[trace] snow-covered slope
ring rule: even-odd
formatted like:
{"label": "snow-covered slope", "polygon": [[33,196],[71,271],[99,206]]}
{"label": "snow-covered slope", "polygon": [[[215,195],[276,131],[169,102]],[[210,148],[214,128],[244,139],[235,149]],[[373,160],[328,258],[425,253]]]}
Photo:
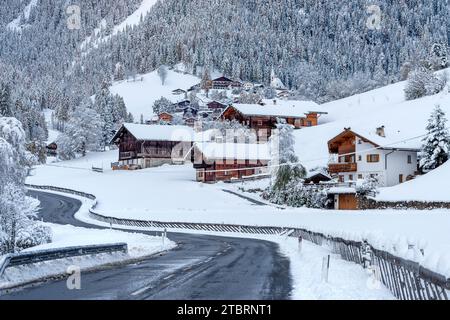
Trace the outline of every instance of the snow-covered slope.
{"label": "snow-covered slope", "polygon": [[[99,43],[107,41],[113,36],[120,32],[124,31],[128,28],[132,28],[140,23],[141,19],[146,18],[145,17],[157,1],[158,0],[142,0],[142,2],[138,8],[130,15],[127,17],[119,24],[113,27],[111,34],[102,37],[101,33],[106,27],[103,20],[100,22],[98,28],[95,29],[93,35],[88,37],[81,43],[80,48],[83,50],[87,49],[90,45],[95,48]],[[87,50],[84,54],[86,54]]]}
{"label": "snow-covered slope", "polygon": [[[8,24],[7,28],[12,31],[19,32],[27,25],[20,24],[27,21],[28,21],[32,9],[38,4],[38,0],[30,0],[29,4],[25,7],[22,14]],[[23,15],[25,21],[22,21],[22,15]]]}
{"label": "snow-covered slope", "polygon": [[404,97],[404,88],[407,82],[400,82],[395,84],[343,99],[320,105],[319,109],[329,113],[320,119],[321,125],[296,131],[296,151],[301,161],[309,168],[327,165],[328,159],[327,142],[339,133],[346,127],[350,127],[355,131],[363,135],[374,135],[376,128],[385,125],[387,140],[396,142],[408,138],[408,146],[421,147],[421,140],[420,135],[424,134],[428,119],[434,107],[439,104],[450,117],[450,94],[447,89],[436,95],[410,101],[406,101]]}
{"label": "snow-covered slope", "polygon": [[172,70],[168,70],[167,78],[163,86],[156,71],[146,74],[142,76],[142,81],[140,81],[141,76],[136,77],[138,81],[133,82],[125,81],[115,82],[110,89],[111,93],[118,94],[123,97],[128,111],[132,113],[137,122],[143,113],[144,119],[149,119],[153,114],[152,108],[154,101],[164,96],[166,98],[174,102],[184,99],[184,95],[172,95],[172,91],[179,88],[184,90],[200,82],[200,79],[194,76],[175,72]]}
{"label": "snow-covered slope", "polygon": [[383,201],[425,201],[429,202],[450,201],[450,163],[447,162],[440,167],[426,174],[415,179],[396,186],[381,189],[377,199]]}

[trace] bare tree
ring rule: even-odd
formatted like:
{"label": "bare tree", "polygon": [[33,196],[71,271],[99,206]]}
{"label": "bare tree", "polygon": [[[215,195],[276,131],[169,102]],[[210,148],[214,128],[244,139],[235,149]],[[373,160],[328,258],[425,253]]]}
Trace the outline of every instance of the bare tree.
{"label": "bare tree", "polygon": [[162,85],[166,85],[165,84],[167,77],[168,74],[166,66],[162,65],[158,68],[157,72],[161,80]]}

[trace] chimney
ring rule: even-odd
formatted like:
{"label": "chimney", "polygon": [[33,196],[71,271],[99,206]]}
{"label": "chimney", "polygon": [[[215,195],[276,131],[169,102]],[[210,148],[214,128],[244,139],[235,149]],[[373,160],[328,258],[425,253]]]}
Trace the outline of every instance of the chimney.
{"label": "chimney", "polygon": [[382,126],[377,128],[376,130],[376,134],[381,137],[386,137],[385,134],[385,127],[384,125]]}

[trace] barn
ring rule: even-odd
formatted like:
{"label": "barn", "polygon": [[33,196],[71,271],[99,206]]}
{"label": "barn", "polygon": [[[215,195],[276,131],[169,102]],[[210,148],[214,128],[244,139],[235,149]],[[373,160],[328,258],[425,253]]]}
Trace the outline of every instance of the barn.
{"label": "barn", "polygon": [[185,126],[155,125],[147,125],[126,123],[122,125],[111,141],[119,147],[119,154],[118,161],[112,165],[113,169],[139,169],[157,166],[164,164],[170,164],[183,163],[186,158],[189,154],[194,136],[194,132],[192,128]]}

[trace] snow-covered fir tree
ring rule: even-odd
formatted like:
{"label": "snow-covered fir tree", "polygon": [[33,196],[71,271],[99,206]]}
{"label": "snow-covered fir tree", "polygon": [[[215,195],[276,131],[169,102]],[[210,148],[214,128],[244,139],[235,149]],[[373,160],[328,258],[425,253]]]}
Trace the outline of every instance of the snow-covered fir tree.
{"label": "snow-covered fir tree", "polygon": [[113,136],[115,132],[119,127],[126,119],[128,117],[125,105],[122,98],[118,96],[113,96],[109,90],[110,85],[108,81],[104,81],[102,85],[101,91],[95,96],[94,109],[100,117],[101,129],[101,133],[100,146],[104,149],[109,145]]}
{"label": "snow-covered fir tree", "polygon": [[430,70],[426,68],[422,67],[417,70],[411,72],[409,76],[407,84],[405,88],[405,99],[410,100],[417,99],[425,96],[430,95],[436,94],[443,90],[446,84],[447,80],[444,76],[437,76]]}
{"label": "snow-covered fir tree", "polygon": [[440,166],[448,160],[449,158],[450,138],[449,131],[446,125],[447,121],[445,113],[440,106],[436,106],[430,117],[426,128],[427,134],[423,140],[423,144],[421,153],[420,166],[424,171],[430,171]]}
{"label": "snow-covered fir tree", "polygon": [[163,112],[167,112],[170,113],[173,111],[172,108],[173,103],[171,101],[164,97],[160,97],[162,98],[156,100],[152,106],[154,114],[158,115]]}
{"label": "snow-covered fir tree", "polygon": [[9,85],[2,83],[0,83],[0,116],[7,117],[13,116],[12,105],[10,89]]}
{"label": "snow-covered fir tree", "polygon": [[293,134],[294,127],[281,121],[277,125],[277,130],[275,130],[270,138],[271,152],[272,159],[269,164],[271,171],[270,197],[274,202],[279,203],[285,202],[286,197],[290,190],[292,183],[296,184],[306,176],[306,170],[299,162],[294,149],[295,142],[295,138]]}
{"label": "snow-covered fir tree", "polygon": [[73,159],[78,155],[85,156],[88,151],[98,151],[103,145],[103,135],[102,128],[104,128],[100,115],[94,110],[90,100],[86,100],[82,105],[75,109],[73,113],[71,114],[69,122],[67,124],[65,132],[59,136],[57,141],[58,149],[58,157],[63,160]]}
{"label": "snow-covered fir tree", "polygon": [[367,175],[362,181],[359,179],[356,186],[356,190],[358,197],[363,197],[374,196],[379,193],[378,189],[380,184],[378,179],[377,178],[377,177],[371,175]]}

